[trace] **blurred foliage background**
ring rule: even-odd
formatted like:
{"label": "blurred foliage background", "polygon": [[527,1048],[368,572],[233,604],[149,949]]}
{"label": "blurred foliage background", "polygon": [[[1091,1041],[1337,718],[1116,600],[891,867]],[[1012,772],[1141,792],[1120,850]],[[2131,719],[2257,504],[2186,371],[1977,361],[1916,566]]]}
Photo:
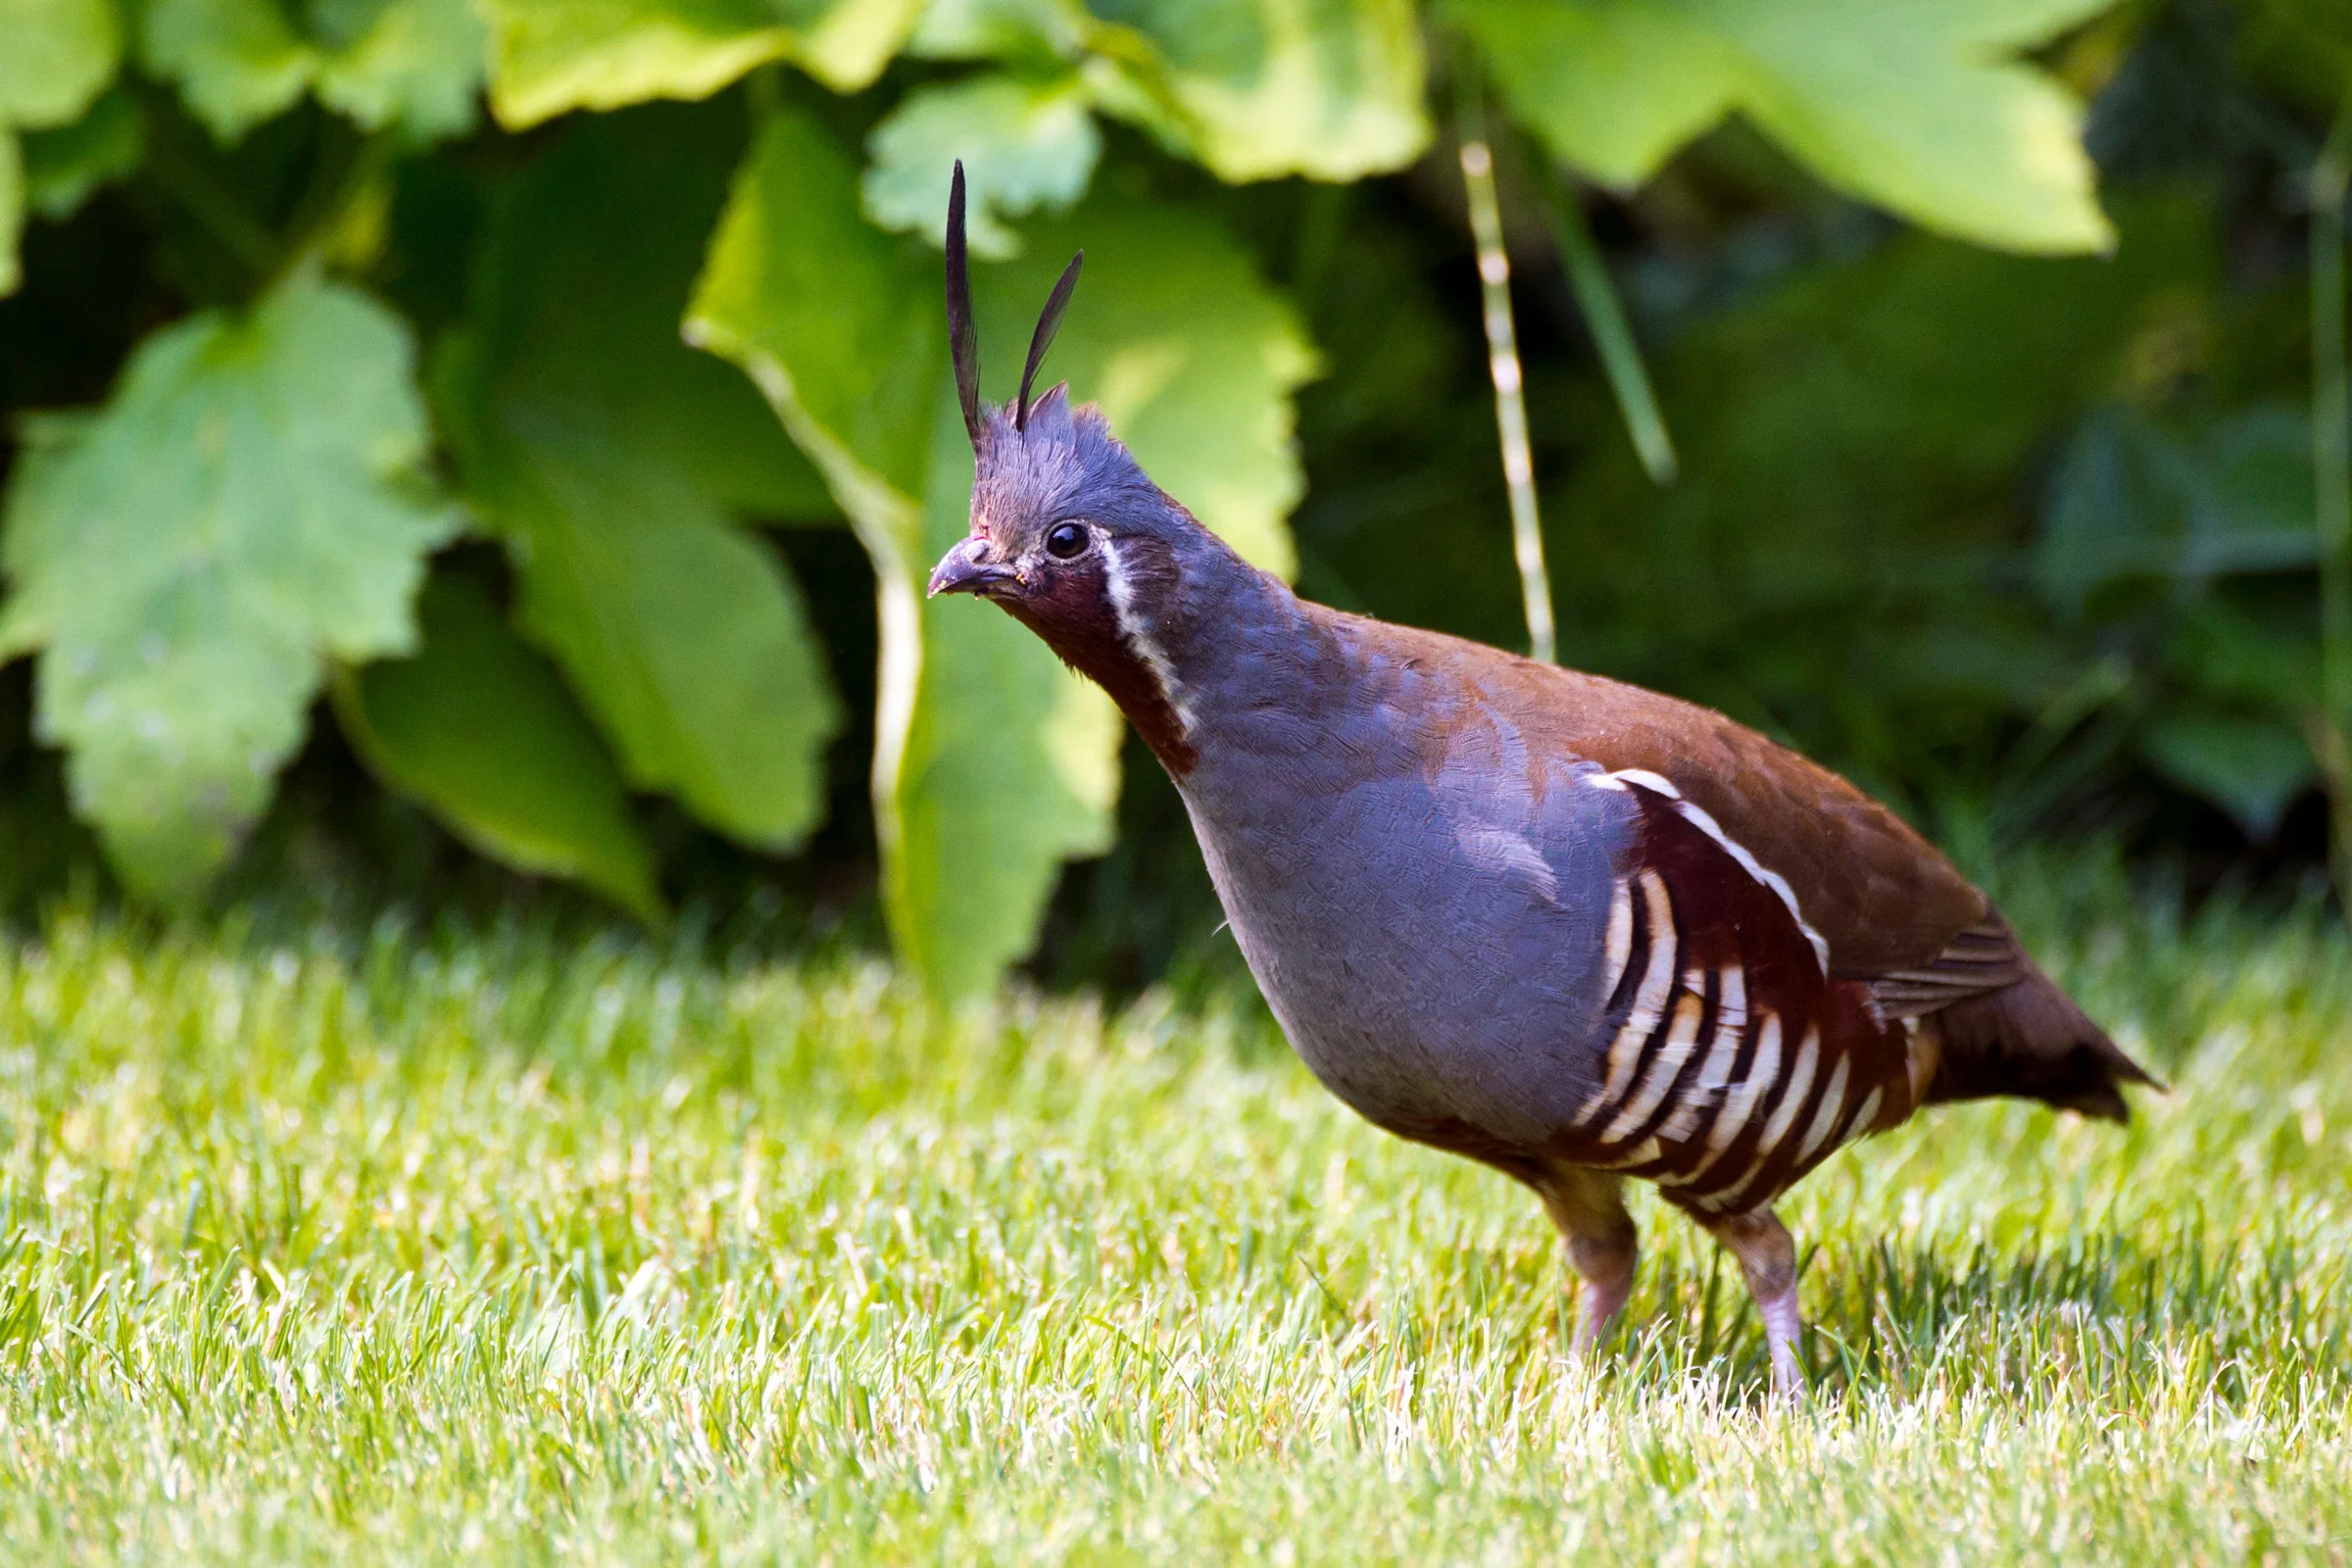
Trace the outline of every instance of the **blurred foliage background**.
{"label": "blurred foliage background", "polygon": [[2352,822],[2352,596],[2342,552],[2340,253],[2352,4],[2322,0],[0,0],[0,410],[7,410],[0,741],[0,895],[20,911],[79,878],[167,911],[287,883],[425,904],[600,901],[658,927],[677,914],[893,944],[941,992],[973,990],[1019,960],[1051,978],[1126,985],[1233,963],[1174,793],[1103,703],[1004,616],[919,600],[922,572],[961,528],[969,466],[947,369],[938,244],[951,161],[971,170],[985,378],[1000,397],[1055,269],[1082,244],[1088,270],[1053,363],[1201,518],[1315,599],[1510,646],[1527,646],[1459,142],[1491,144],[1562,660],[1710,703],[1848,771],[1975,863],[2036,837],[2098,835],[2214,880],[2311,887],[2329,857],[2329,791]]}

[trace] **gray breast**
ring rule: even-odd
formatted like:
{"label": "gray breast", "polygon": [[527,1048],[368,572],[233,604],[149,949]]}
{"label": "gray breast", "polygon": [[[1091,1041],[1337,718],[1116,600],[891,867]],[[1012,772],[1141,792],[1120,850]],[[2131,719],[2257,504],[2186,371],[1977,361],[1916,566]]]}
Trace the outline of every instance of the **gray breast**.
{"label": "gray breast", "polygon": [[1606,927],[1612,884],[1634,842],[1635,814],[1624,793],[1586,785],[1593,764],[1531,761],[1515,728],[1481,705],[1451,713],[1445,730],[1384,722],[1377,710],[1330,724],[1317,747],[1287,749],[1279,788],[1267,789],[1261,757],[1203,766],[1185,785],[1187,804],[1238,943],[1300,1056],[1335,1094],[1372,1120],[1400,1130],[1457,1121],[1506,1145],[1539,1144],[1567,1121],[1594,1086],[1606,994]]}

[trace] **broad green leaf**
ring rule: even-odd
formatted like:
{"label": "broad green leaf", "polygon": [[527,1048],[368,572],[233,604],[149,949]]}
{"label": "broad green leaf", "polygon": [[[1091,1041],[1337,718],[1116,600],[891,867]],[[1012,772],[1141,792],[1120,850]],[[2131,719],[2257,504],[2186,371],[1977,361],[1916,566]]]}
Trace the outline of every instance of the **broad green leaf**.
{"label": "broad green leaf", "polygon": [[939,256],[875,228],[860,216],[858,170],[836,140],[804,113],[783,113],[768,121],[737,177],[688,312],[688,337],[743,367],[815,465],[883,573],[915,582],[922,542],[921,508],[930,457],[937,369],[946,363],[946,333],[938,305]]}
{"label": "broad green leaf", "polygon": [[318,65],[316,89],[319,100],[370,130],[398,124],[408,136],[420,141],[462,135],[474,127],[485,42],[484,28],[467,0],[345,0],[338,6],[319,5],[321,18],[339,12],[348,17],[348,35],[330,35]]}
{"label": "broad green leaf", "polygon": [[76,119],[115,75],[122,48],[120,21],[113,0],[0,0],[0,127],[31,128],[63,124]]}
{"label": "broad green leaf", "polygon": [[2209,595],[2190,607],[2163,651],[2168,673],[2210,709],[2270,717],[2298,729],[2322,702],[2321,643],[2309,618],[2240,610],[2219,595]]}
{"label": "broad green leaf", "polygon": [[0,127],[0,297],[13,293],[22,281],[19,247],[24,213],[24,173],[18,139],[4,127]]}
{"label": "broad green leaf", "polygon": [[28,190],[28,156],[17,133],[71,123],[83,114],[115,75],[122,51],[121,25],[113,0],[0,0],[0,297],[14,292],[21,282],[20,242],[28,202],[38,202],[39,189]]}
{"label": "broad green leaf", "polygon": [[[1029,631],[993,606],[951,598],[919,603],[920,669],[892,800],[896,829],[883,891],[904,960],[939,995],[956,997],[983,991],[1035,945],[1037,924],[1066,860],[1105,853],[1113,838],[1122,720],[1106,694],[1066,667]],[[936,379],[933,456],[925,499],[923,555],[935,559],[968,531],[973,460],[950,379]]]}
{"label": "broad green leaf", "polygon": [[2114,237],[2093,194],[2093,171],[2080,141],[2081,110],[2051,78],[2010,57],[2105,7],[2107,0],[1447,0],[1446,13],[1472,33],[1515,111],[1559,157],[1598,179],[1625,187],[1646,178],[1682,144],[1732,111],[1742,112],[1831,184],[1955,236],[2020,251],[2057,253],[2105,250]]}
{"label": "broad green leaf", "polygon": [[594,428],[642,465],[709,494],[728,508],[774,520],[805,520],[838,515],[825,484],[735,369],[686,346],[680,326],[707,242],[725,201],[730,171],[742,152],[743,128],[733,115],[662,105],[582,122],[550,151],[528,176],[499,190],[476,260],[470,328],[492,360],[509,406],[544,424]]}
{"label": "broad green leaf", "polygon": [[738,375],[681,343],[677,329],[707,233],[722,200],[732,138],[714,133],[709,115],[654,110],[581,127],[509,194],[489,226],[467,332],[454,340],[435,376],[475,506],[509,543],[520,573],[519,615],[524,632],[557,659],[638,788],[672,792],[698,816],[744,842],[777,851],[799,844],[823,808],[821,755],[841,716],[796,588],[769,546],[734,525],[737,507],[792,515],[831,510],[809,467]]}
{"label": "broad green leaf", "polygon": [[941,196],[959,158],[969,179],[968,231],[971,250],[977,256],[1002,258],[1019,250],[1018,236],[999,220],[1038,210],[1064,211],[1084,193],[1101,152],[1101,137],[1077,77],[1034,83],[999,74],[910,92],[868,137],[870,164],[863,180],[864,211],[876,222],[889,229],[923,232],[938,242],[944,233],[945,216]]}
{"label": "broad green leaf", "polygon": [[2161,773],[2230,814],[2252,841],[2268,841],[2290,804],[2319,782],[2319,769],[2304,739],[2282,724],[2265,718],[2185,713],[2165,716],[2151,725],[2142,738],[2142,751]]}
{"label": "broad green leaf", "polygon": [[296,13],[272,0],[151,0],[144,12],[141,40],[143,62],[157,74],[176,82],[192,113],[224,142],[289,107],[307,90],[370,130],[395,126],[418,140],[464,133],[474,122],[474,93],[481,75],[482,30],[466,0],[330,0]]}
{"label": "broad green leaf", "polygon": [[151,0],[144,10],[141,27],[141,59],[151,73],[176,82],[191,112],[221,140],[230,140],[295,103],[310,84],[318,69],[318,53],[274,0]]}
{"label": "broad green leaf", "polygon": [[[955,996],[984,985],[1028,947],[1062,859],[1105,847],[1116,789],[1116,717],[1100,692],[1075,680],[1030,633],[985,605],[923,602],[919,585],[933,559],[967,529],[971,460],[954,399],[940,308],[940,259],[928,246],[882,234],[859,219],[857,172],[847,153],[808,118],[787,114],[769,124],[742,173],[712,247],[689,323],[698,340],[743,365],[824,473],[873,558],[881,589],[882,650],[874,783],[887,909],[900,951],[936,991]],[[1220,229],[1180,208],[1141,205],[1099,190],[1064,220],[1039,228],[1018,264],[981,267],[973,279],[992,390],[1009,394],[1034,317],[1074,237],[1084,238],[1089,264],[1052,361],[1081,399],[1100,399],[1140,460],[1205,521],[1262,561],[1290,560],[1281,516],[1301,482],[1289,447],[1290,394],[1310,361],[1296,324]]]}
{"label": "broad green leaf", "polygon": [[64,126],[28,133],[24,139],[25,197],[30,210],[54,220],[70,216],[94,190],[135,170],[142,153],[142,124],[136,101],[128,91],[119,87],[102,95],[78,121]]}
{"label": "broad green leaf", "polygon": [[1420,23],[1409,0],[1106,0],[1093,8],[1101,19],[1132,28],[1161,51],[1170,88],[1191,121],[1196,153],[1218,176],[1237,181],[1295,174],[1344,181],[1399,168],[1416,157],[1428,141]]}
{"label": "broad green leaf", "polygon": [[2058,466],[2034,557],[2035,577],[2046,596],[2074,611],[2111,585],[2138,581],[2150,588],[2238,573],[2308,569],[2318,557],[2308,414],[2300,407],[2265,404],[2191,427],[2173,427],[2122,406],[2103,407],[2082,422]]}
{"label": "broad green leaf", "polygon": [[1048,68],[1073,59],[1100,24],[1077,0],[928,0],[906,46],[909,54],[925,59],[987,60]]}
{"label": "broad green leaf", "polygon": [[1078,398],[1099,402],[1112,426],[1159,484],[1254,564],[1289,578],[1296,570],[1295,549],[1285,519],[1305,489],[1294,445],[1293,392],[1314,373],[1315,357],[1290,305],[1263,285],[1248,254],[1221,227],[1175,209],[1103,191],[1064,219],[1032,225],[1019,262],[984,270],[978,308],[986,342],[1005,345],[994,361],[1008,398],[1034,318],[1061,266],[1080,247],[1087,253],[1082,283],[1049,362],[1050,378],[1068,380]]}
{"label": "broad green leaf", "polygon": [[836,91],[853,91],[870,84],[905,43],[922,0],[480,0],[491,34],[491,99],[499,120],[511,127],[528,126],[575,108],[610,109],[659,98],[701,100],[766,61],[790,59]]}
{"label": "broad green leaf", "polygon": [[0,647],[42,651],[36,677],[36,732],[68,750],[67,777],[76,811],[93,822],[128,885],[165,903],[184,903],[199,892],[266,802],[275,770],[297,747],[327,658],[357,662],[414,646],[411,605],[428,552],[455,531],[456,519],[416,476],[428,443],[405,324],[370,298],[340,285],[293,281],[269,294],[246,316],[205,311],[150,337],[135,352],[109,405],[93,415],[38,422],[9,495],[5,562],[16,591],[0,623]]}
{"label": "broad green leaf", "polygon": [[345,733],[380,779],[425,806],[479,851],[522,870],[577,878],[646,920],[662,916],[649,853],[638,832],[613,762],[551,663],[517,638],[480,588],[461,579],[437,575],[426,584],[416,603],[422,642],[415,655],[345,671],[335,683],[336,711]]}
{"label": "broad green leaf", "polygon": [[[2191,201],[2119,203],[2125,240],[2112,259],[2027,260],[1909,231],[1853,263],[1798,270],[1778,285],[1690,324],[1655,362],[1661,403],[1672,413],[1685,479],[1661,491],[1629,449],[1604,442],[1579,463],[1545,514],[1554,559],[1576,564],[1556,578],[1565,661],[1701,700],[1890,781],[1926,777],[1951,743],[1950,712],[2037,714],[2072,678],[2082,652],[2009,581],[2034,490],[2020,485],[2049,437],[2109,394],[2144,351],[2151,320],[2187,332],[2179,302],[2209,297],[2218,267],[2209,212]],[[1899,725],[1850,697],[1865,688],[1907,715]],[[1507,600],[1484,625],[1509,627]]]}
{"label": "broad green leaf", "polygon": [[591,431],[556,433],[515,418],[476,445],[466,471],[469,494],[510,541],[521,571],[519,615],[522,631],[559,661],[639,789],[674,793],[693,813],[745,844],[779,852],[796,848],[822,813],[822,748],[840,726],[840,711],[796,587],[767,544],[738,528],[707,493],[676,484],[623,453],[602,454]]}

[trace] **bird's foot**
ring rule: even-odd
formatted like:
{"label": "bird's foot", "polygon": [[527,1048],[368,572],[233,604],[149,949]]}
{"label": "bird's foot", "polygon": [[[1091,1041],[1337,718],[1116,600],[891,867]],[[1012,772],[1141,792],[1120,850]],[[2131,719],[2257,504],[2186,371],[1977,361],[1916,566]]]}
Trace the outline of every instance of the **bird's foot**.
{"label": "bird's foot", "polygon": [[1793,1398],[1807,1392],[1807,1380],[1798,1351],[1802,1328],[1793,1276],[1786,1289],[1768,1298],[1759,1294],[1756,1301],[1765,1325],[1773,1393],[1777,1398]]}
{"label": "bird's foot", "polygon": [[1798,1304],[1796,1256],[1792,1237],[1768,1207],[1741,1214],[1701,1220],[1704,1225],[1739,1262],[1765,1325],[1774,1396],[1788,1398],[1803,1393],[1807,1385],[1800,1354],[1801,1323]]}
{"label": "bird's foot", "polygon": [[1578,1359],[1591,1361],[1630,1297],[1634,1275],[1634,1253],[1627,1248],[1620,1266],[1613,1265],[1603,1274],[1585,1273],[1580,1298],[1579,1320],[1573,1343]]}

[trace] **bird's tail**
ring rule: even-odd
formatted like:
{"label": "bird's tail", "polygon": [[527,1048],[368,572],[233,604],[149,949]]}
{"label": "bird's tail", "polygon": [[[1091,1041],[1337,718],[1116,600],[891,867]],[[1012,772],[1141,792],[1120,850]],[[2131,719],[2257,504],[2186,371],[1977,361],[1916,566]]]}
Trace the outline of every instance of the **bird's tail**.
{"label": "bird's tail", "polygon": [[2129,1107],[2120,1090],[2128,1083],[2163,1089],[2162,1083],[2132,1059],[2041,970],[2026,957],[2024,971],[2014,982],[1936,1010],[1921,1021],[1936,1033],[1941,1058],[1924,1099],[1930,1103],[1994,1097],[2031,1098],[2082,1114],[2123,1123],[2129,1121]]}

